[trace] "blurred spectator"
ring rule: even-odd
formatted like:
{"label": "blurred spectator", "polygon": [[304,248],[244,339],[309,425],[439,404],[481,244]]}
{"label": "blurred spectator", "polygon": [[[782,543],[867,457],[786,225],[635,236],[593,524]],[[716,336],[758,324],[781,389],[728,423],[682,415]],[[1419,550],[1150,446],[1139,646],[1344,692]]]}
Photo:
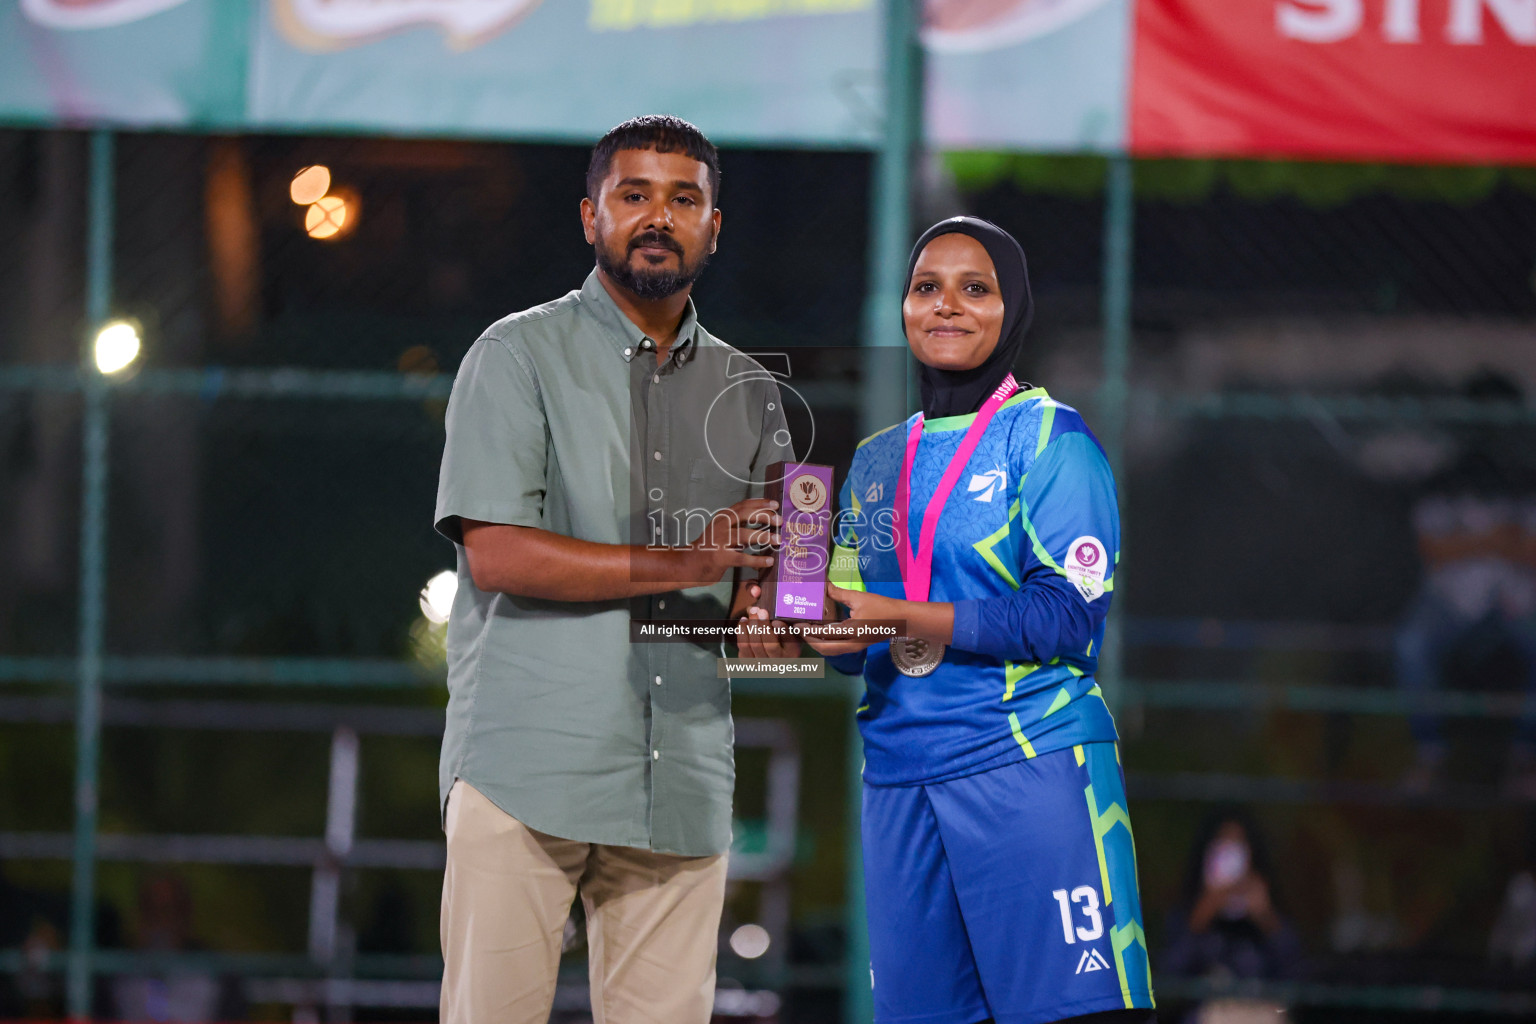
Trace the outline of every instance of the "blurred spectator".
{"label": "blurred spectator", "polygon": [[1536,879],[1530,871],[1521,871],[1512,877],[1507,887],[1500,914],[1490,937],[1489,949],[1490,957],[1495,963],[1508,965],[1517,970],[1525,970],[1536,958]]}
{"label": "blurred spectator", "polygon": [[[14,974],[0,973],[0,1019],[50,1019],[64,1016],[65,994],[61,955],[68,950],[69,895],[27,890],[10,882],[0,861],[0,950],[21,950],[24,960],[21,970]],[[120,919],[113,905],[99,900],[94,911],[97,948],[107,948],[120,945]],[[109,1001],[105,983],[99,978],[92,999],[98,1015],[103,1015]]]}
{"label": "blurred spectator", "polygon": [[1336,953],[1372,953],[1390,949],[1400,944],[1403,938],[1403,927],[1391,913],[1376,912],[1368,907],[1365,875],[1356,860],[1347,857],[1338,860],[1333,864],[1332,877],[1334,885],[1334,915],[1330,927],[1331,948]]}
{"label": "blurred spectator", "polygon": [[[1192,850],[1182,902],[1169,913],[1166,939],[1158,964],[1171,975],[1194,978],[1286,980],[1299,974],[1301,954],[1297,933],[1275,906],[1271,870],[1266,849],[1249,817],[1238,809],[1221,809],[1207,819]],[[1204,1024],[1232,1024],[1261,1016],[1269,1022],[1284,1021],[1284,1008],[1269,1002],[1222,999],[1202,1004],[1188,1020]]]}
{"label": "blurred spectator", "polygon": [[[1473,447],[1446,470],[1429,479],[1413,511],[1413,524],[1425,577],[1403,618],[1394,641],[1397,684],[1410,694],[1430,695],[1444,684],[1453,667],[1485,668],[1500,651],[1512,652],[1520,664],[1521,686],[1536,699],[1536,489],[1531,488],[1527,469],[1488,447]],[[1412,715],[1411,724],[1418,751],[1405,783],[1422,792],[1439,782],[1447,752],[1437,715],[1425,712]],[[1512,795],[1536,799],[1536,716],[1527,715],[1519,725],[1506,767],[1506,785]],[[1484,377],[1469,389],[1469,397],[1518,402],[1520,392],[1501,378]]]}
{"label": "blurred spectator", "polygon": [[[112,998],[116,1020],[138,1022],[201,1022],[236,1019],[242,1015],[237,988],[212,976],[184,969],[173,969],[159,976],[120,976],[112,980]],[[135,948],[145,952],[174,953],[197,950],[191,938],[192,906],[190,894],[181,878],[173,875],[153,875],[140,886],[138,916],[134,932]]]}
{"label": "blurred spectator", "polygon": [[25,956],[25,966],[15,975],[0,975],[0,1018],[51,1016],[61,1007],[62,986],[59,978],[46,971],[48,957],[64,947],[64,934],[56,921],[62,917],[62,906],[16,887],[6,879],[0,865],[0,949],[21,949]]}

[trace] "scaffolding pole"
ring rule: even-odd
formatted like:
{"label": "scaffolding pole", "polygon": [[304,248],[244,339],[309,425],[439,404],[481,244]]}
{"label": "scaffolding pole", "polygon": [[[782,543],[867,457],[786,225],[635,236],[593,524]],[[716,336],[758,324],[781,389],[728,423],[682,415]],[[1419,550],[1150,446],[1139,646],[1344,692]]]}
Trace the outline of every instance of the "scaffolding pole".
{"label": "scaffolding pole", "polygon": [[95,932],[94,912],[102,688],[102,654],[105,599],[106,523],[109,428],[109,399],[106,381],[94,366],[92,339],[109,314],[112,301],[114,139],[110,131],[94,131],[89,138],[89,198],[86,249],[86,328],[81,357],[85,385],[82,437],[82,493],[77,665],[76,770],[74,793],[74,829],[67,1009],[72,1020],[88,1020],[92,1013],[92,985]]}

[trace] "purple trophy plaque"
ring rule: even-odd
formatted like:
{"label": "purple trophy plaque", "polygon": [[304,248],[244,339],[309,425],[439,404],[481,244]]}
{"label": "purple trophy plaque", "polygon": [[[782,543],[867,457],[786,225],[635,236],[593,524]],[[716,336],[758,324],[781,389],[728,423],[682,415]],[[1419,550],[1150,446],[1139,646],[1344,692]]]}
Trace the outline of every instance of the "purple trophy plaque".
{"label": "purple trophy plaque", "polygon": [[779,530],[782,542],[775,561],[762,580],[762,604],[772,618],[787,621],[822,621],[824,617],[827,575],[830,568],[833,468],[827,465],[780,462],[767,467],[768,483],[765,488],[765,497],[778,501],[783,522]]}

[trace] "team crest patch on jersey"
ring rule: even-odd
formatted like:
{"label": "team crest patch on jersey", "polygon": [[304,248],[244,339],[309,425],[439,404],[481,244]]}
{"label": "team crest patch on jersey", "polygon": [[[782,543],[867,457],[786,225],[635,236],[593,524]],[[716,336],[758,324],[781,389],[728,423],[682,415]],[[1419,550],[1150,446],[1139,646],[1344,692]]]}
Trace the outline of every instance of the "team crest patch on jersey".
{"label": "team crest patch on jersey", "polygon": [[1105,592],[1104,582],[1109,568],[1109,560],[1105,546],[1097,538],[1085,535],[1074,540],[1068,548],[1063,568],[1067,576],[1086,601],[1093,601]]}
{"label": "team crest patch on jersey", "polygon": [[1088,949],[1083,952],[1076,970],[1075,974],[1094,972],[1108,969],[1109,965],[1103,956],[1095,949]]}
{"label": "team crest patch on jersey", "polygon": [[997,468],[984,474],[973,475],[968,486],[968,492],[975,494],[974,500],[981,502],[991,502],[995,494],[1005,490],[1007,478],[1006,470],[1002,468]]}

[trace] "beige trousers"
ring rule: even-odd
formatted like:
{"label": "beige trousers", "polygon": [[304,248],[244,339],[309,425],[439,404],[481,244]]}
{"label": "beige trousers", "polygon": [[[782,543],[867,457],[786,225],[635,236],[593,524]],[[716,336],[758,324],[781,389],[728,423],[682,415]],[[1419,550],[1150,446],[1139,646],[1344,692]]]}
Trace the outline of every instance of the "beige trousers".
{"label": "beige trousers", "polygon": [[534,831],[501,810],[461,779],[452,786],[446,811],[447,852],[440,929],[445,968],[441,993],[440,1024],[547,1024],[552,1008],[564,929],[574,899],[580,893],[587,915],[590,983],[594,1024],[707,1024],[712,1014],[719,926],[726,878],[726,855],[690,858],[561,839]]}

